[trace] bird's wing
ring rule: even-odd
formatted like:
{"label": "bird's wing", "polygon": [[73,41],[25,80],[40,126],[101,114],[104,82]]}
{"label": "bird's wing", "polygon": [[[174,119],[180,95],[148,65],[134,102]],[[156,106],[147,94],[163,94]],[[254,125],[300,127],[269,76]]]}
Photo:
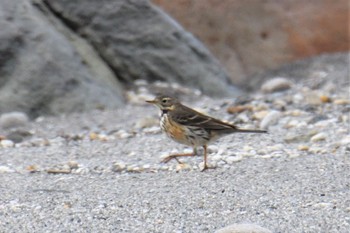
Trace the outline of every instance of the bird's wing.
{"label": "bird's wing", "polygon": [[237,130],[237,128],[233,125],[226,123],[212,117],[208,116],[205,115],[185,106],[181,106],[181,108],[178,108],[176,114],[172,114],[172,119],[176,122],[183,125],[190,126],[199,127],[203,128],[207,130],[227,130],[231,131],[233,130]]}

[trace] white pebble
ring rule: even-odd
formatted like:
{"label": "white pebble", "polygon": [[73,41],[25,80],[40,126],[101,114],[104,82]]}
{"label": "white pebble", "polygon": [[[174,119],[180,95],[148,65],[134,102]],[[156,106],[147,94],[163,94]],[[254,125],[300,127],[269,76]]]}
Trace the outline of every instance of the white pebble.
{"label": "white pebble", "polygon": [[151,117],[147,117],[143,118],[139,120],[135,123],[135,128],[138,129],[148,128],[154,126],[159,125],[159,120],[155,118]]}
{"label": "white pebble", "polygon": [[10,113],[5,113],[0,116],[0,126],[5,129],[6,128],[12,128],[24,126],[28,123],[28,115],[27,117],[26,113],[20,112],[8,112]]}
{"label": "white pebble", "polygon": [[208,148],[207,147],[209,153],[217,153],[219,149],[219,147],[215,145],[209,145]]}
{"label": "white pebble", "polygon": [[123,139],[129,138],[133,136],[133,135],[129,133],[124,130],[120,130],[115,133],[115,134],[118,138]]}
{"label": "white pebble", "polygon": [[0,145],[2,146],[0,147],[6,148],[10,148],[14,146],[14,142],[10,140],[4,139],[6,140],[1,140]]}
{"label": "white pebble", "polygon": [[260,226],[253,224],[233,224],[215,231],[215,233],[271,233],[273,232],[269,230]]}
{"label": "white pebble", "polygon": [[14,170],[6,166],[0,166],[0,173],[9,173],[16,172]]}
{"label": "white pebble", "polygon": [[331,203],[322,202],[320,203],[316,203],[314,206],[315,208],[320,209],[328,208],[333,207],[333,204]]}
{"label": "white pebble", "polygon": [[348,136],[350,135],[346,136],[342,139],[340,143],[343,145],[347,145],[350,144],[350,136]]}
{"label": "white pebble", "polygon": [[277,122],[281,115],[281,112],[274,110],[273,110],[269,112],[263,119],[260,124],[260,128],[262,129],[266,129],[271,125],[275,124]]}
{"label": "white pebble", "polygon": [[224,159],[228,164],[230,164],[238,162],[242,160],[243,158],[243,156],[241,155],[237,155],[233,156],[229,156]]}
{"label": "white pebble", "polygon": [[322,132],[320,133],[319,133],[315,135],[313,137],[312,136],[310,140],[312,141],[310,142],[316,142],[325,140],[327,138],[327,134],[323,132]]}
{"label": "white pebble", "polygon": [[288,79],[281,77],[277,77],[267,81],[262,85],[261,90],[266,93],[270,93],[280,91],[286,90],[290,88],[292,84]]}

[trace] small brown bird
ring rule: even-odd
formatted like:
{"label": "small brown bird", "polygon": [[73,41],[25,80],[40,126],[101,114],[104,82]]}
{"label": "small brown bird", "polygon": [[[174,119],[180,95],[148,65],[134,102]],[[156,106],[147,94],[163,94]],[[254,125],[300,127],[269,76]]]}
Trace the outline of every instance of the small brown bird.
{"label": "small brown bird", "polygon": [[145,101],[152,104],[155,104],[161,111],[160,126],[163,132],[165,132],[168,137],[179,143],[193,147],[193,153],[177,154],[170,155],[163,159],[164,164],[174,158],[179,162],[176,157],[187,156],[193,156],[197,154],[196,148],[202,146],[204,149],[204,170],[208,168],[207,161],[207,145],[211,142],[223,136],[233,133],[265,133],[268,131],[262,130],[256,130],[240,129],[233,125],[203,114],[196,111],[182,104],[175,98],[163,95],[159,95],[153,100]]}

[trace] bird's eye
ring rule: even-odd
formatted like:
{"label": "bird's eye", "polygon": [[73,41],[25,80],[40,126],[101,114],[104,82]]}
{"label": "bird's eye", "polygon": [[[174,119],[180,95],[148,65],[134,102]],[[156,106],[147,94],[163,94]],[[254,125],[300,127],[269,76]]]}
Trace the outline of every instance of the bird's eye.
{"label": "bird's eye", "polygon": [[168,100],[166,99],[162,99],[162,103],[167,103]]}

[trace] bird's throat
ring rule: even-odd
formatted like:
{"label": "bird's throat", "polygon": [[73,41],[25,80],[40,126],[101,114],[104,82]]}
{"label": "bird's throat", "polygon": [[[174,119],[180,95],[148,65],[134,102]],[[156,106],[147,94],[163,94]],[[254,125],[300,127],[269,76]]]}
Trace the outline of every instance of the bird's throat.
{"label": "bird's throat", "polygon": [[162,117],[163,115],[168,113],[169,111],[169,109],[162,109],[161,112]]}

